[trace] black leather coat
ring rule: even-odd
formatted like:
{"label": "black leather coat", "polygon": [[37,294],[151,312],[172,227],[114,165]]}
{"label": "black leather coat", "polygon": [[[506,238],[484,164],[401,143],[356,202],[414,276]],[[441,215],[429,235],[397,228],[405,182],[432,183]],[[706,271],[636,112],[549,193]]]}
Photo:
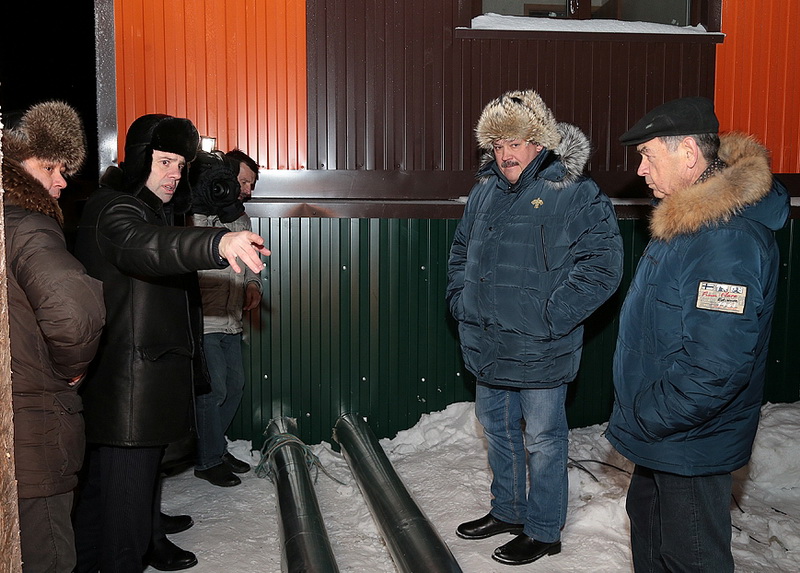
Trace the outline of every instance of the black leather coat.
{"label": "black leather coat", "polygon": [[116,446],[157,446],[180,440],[190,432],[193,419],[193,357],[198,357],[202,328],[195,298],[196,270],[222,267],[216,248],[221,229],[174,227],[160,199],[145,187],[133,195],[103,186],[88,199],[78,230],[75,251],[91,275],[103,281],[107,323],[100,349],[82,389],[88,442]]}

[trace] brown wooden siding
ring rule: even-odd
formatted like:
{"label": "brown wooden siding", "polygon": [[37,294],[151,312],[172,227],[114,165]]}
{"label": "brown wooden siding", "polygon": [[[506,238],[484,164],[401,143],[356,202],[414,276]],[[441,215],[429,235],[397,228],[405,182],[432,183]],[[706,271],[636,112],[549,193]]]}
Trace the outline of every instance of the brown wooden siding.
{"label": "brown wooden siding", "polygon": [[461,63],[453,51],[455,22],[468,22],[470,12],[458,2],[431,2],[423,0],[410,0],[403,2],[373,2],[330,0],[308,0],[309,169],[396,170],[461,170],[462,143],[468,140],[473,119],[471,115],[460,122],[464,107],[461,89]]}
{"label": "brown wooden siding", "polygon": [[592,172],[636,171],[635,153],[619,145],[618,137],[649,109],[669,99],[692,95],[713,97],[715,48],[722,36],[660,36],[531,32],[460,30],[457,35],[469,56],[463,67],[477,73],[483,94],[472,114],[476,120],[485,102],[507,90],[519,88],[535,88],[551,108],[558,120],[576,124],[586,132],[596,149],[589,166]]}
{"label": "brown wooden siding", "polygon": [[[480,165],[472,130],[483,106],[506,90],[533,88],[540,92],[559,120],[575,123],[588,134],[596,150],[590,165],[593,173],[635,172],[635,153],[622,147],[616,139],[639,117],[655,105],[672,98],[691,95],[714,96],[715,49],[722,36],[658,35],[660,36],[469,30],[470,2],[439,3],[420,0],[368,3],[358,1],[308,0],[309,170],[401,171],[406,177],[394,179],[419,188],[411,181],[425,171],[445,171],[465,181]],[[353,179],[354,192],[385,201],[406,193],[401,187],[371,186],[369,177]],[[606,177],[611,195],[622,193],[626,178]],[[450,198],[466,194],[469,189],[450,189]],[[431,195],[441,198],[441,189],[432,189]]]}

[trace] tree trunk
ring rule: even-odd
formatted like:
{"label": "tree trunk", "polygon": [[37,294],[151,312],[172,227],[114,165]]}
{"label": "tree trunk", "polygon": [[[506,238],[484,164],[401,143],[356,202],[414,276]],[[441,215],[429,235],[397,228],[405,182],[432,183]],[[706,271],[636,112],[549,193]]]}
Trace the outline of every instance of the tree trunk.
{"label": "tree trunk", "polygon": [[[21,573],[21,552],[20,548],[17,486],[15,478],[13,413],[12,402],[11,367],[8,317],[6,253],[5,248],[5,232],[2,200],[0,203],[0,509],[0,573]],[[0,198],[3,192],[2,175],[0,171]],[[0,162],[2,162],[2,147],[0,147]]]}

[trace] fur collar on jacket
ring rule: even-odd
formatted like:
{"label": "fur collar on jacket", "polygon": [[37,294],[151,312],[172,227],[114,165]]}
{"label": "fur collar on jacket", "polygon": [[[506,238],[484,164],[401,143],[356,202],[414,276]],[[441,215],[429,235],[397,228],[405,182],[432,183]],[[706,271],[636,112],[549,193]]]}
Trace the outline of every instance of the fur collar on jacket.
{"label": "fur collar on jacket", "polygon": [[37,179],[27,172],[20,162],[5,156],[2,161],[2,176],[4,191],[3,202],[7,205],[15,205],[27,210],[41,213],[54,219],[63,227],[63,215],[56,199],[50,196],[47,190]]}
{"label": "fur collar on jacket", "polygon": [[[563,169],[555,173],[555,179],[551,176],[547,177],[557,189],[569,186],[582,176],[591,155],[591,145],[588,138],[580,128],[571,124],[562,122],[557,124],[557,129],[562,141],[554,149],[550,150],[563,165]],[[494,154],[490,151],[483,154],[479,173],[479,177],[486,175],[486,169],[495,159]]]}
{"label": "fur collar on jacket", "polygon": [[729,166],[702,183],[696,184],[663,198],[653,210],[649,228],[654,239],[668,241],[678,235],[694,233],[707,224],[724,223],[748,206],[759,202],[770,192],[772,185],[772,174],[770,170],[768,150],[751,137],[737,132],[720,136],[721,141],[719,157]]}

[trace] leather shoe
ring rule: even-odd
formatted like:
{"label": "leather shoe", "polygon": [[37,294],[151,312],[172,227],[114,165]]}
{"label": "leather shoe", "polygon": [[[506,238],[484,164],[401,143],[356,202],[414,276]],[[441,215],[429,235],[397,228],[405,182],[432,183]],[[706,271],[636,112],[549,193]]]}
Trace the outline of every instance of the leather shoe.
{"label": "leather shoe", "polygon": [[523,530],[523,524],[515,524],[503,521],[497,519],[490,513],[483,517],[472,521],[460,524],[457,528],[456,534],[463,539],[482,539],[503,533],[509,533],[520,534]]}
{"label": "leather shoe", "polygon": [[226,452],[222,457],[223,462],[228,465],[231,471],[235,473],[247,473],[251,468],[250,464],[240,460],[228,452]]}
{"label": "leather shoe", "polygon": [[554,555],[560,553],[561,549],[561,542],[559,541],[548,543],[538,541],[524,534],[521,534],[509,542],[495,549],[492,558],[497,561],[509,565],[520,565],[530,563],[546,555]]}
{"label": "leather shoe", "polygon": [[147,560],[148,564],[159,571],[176,571],[190,568],[197,565],[198,561],[195,555],[191,552],[181,549],[165,537],[161,539],[153,541]]}
{"label": "leather shoe", "polygon": [[214,485],[221,487],[232,487],[240,484],[241,482],[240,478],[231,472],[227,464],[221,463],[205,470],[194,470],[194,475],[199,478],[204,479]]}
{"label": "leather shoe", "polygon": [[160,517],[163,529],[166,534],[174,534],[182,532],[192,527],[194,523],[192,517],[188,515],[181,515],[171,516],[161,512]]}

